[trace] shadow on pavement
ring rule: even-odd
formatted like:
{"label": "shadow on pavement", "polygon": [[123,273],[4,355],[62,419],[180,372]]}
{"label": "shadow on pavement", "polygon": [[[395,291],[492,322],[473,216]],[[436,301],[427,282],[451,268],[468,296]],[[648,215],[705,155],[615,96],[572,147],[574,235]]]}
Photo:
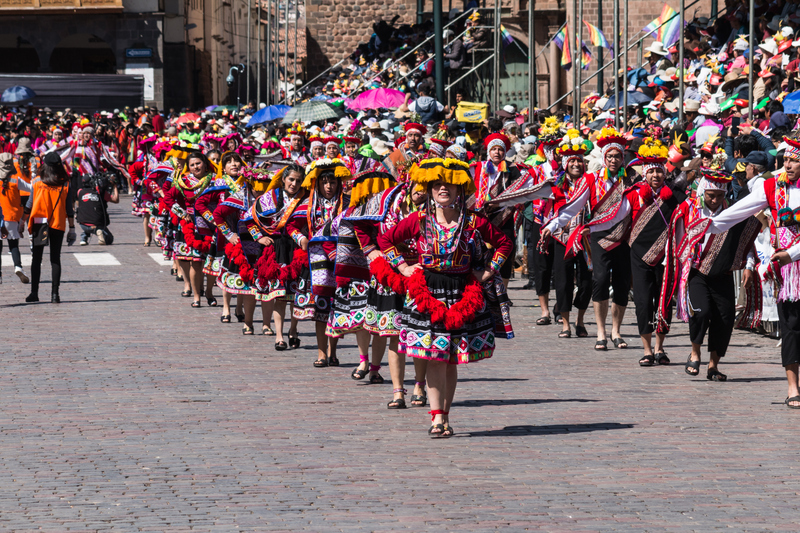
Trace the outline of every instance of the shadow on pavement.
{"label": "shadow on pavement", "polygon": [[157,299],[156,297],[138,297],[136,298],[127,298],[105,299],[81,300],[63,300],[58,304],[51,304],[47,299],[42,299],[40,302],[32,303],[21,302],[12,304],[0,305],[0,308],[11,308],[16,307],[47,304],[50,305],[78,304],[79,303],[98,303],[111,302],[134,301],[150,300]]}
{"label": "shadow on pavement", "polygon": [[500,399],[482,400],[469,400],[453,402],[453,406],[472,407],[492,406],[515,405],[531,405],[549,403],[561,403],[566,402],[587,403],[598,402],[602,400],[588,399],[512,399],[504,400]]}
{"label": "shadow on pavement", "polygon": [[634,424],[606,423],[595,423],[593,424],[567,425],[551,425],[537,426],[533,425],[507,426],[501,429],[463,433],[460,436],[477,437],[505,437],[560,434],[568,434],[610,430],[627,429],[633,428]]}
{"label": "shadow on pavement", "polygon": [[461,379],[461,377],[458,381],[459,383],[468,382],[499,382],[522,381],[528,381],[528,378],[469,378]]}

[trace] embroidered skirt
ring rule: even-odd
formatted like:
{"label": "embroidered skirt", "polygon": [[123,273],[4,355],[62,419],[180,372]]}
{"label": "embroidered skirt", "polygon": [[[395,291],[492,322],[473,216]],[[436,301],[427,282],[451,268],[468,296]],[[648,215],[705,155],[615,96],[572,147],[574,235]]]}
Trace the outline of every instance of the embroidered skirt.
{"label": "embroidered skirt", "polygon": [[[204,254],[197,250],[191,247],[185,242],[185,238],[181,227],[178,225],[174,227],[173,236],[173,257],[179,260],[192,261],[204,261]],[[195,231],[195,237],[199,236]]]}
{"label": "embroidered skirt", "polygon": [[368,282],[357,280],[352,280],[346,284],[336,288],[332,301],[326,332],[326,336],[339,338],[348,333],[363,329],[365,320],[369,286]]}
{"label": "embroidered skirt", "polygon": [[[489,306],[488,298],[484,295],[484,304],[471,321],[458,330],[449,331],[441,324],[431,322],[430,315],[419,312],[413,298],[407,293],[401,320],[401,327],[398,352],[412,357],[455,364],[475,362],[492,357],[495,347],[495,325]],[[463,275],[451,275],[428,271],[424,271],[428,288],[433,296],[450,307],[461,300],[466,286],[467,277]]]}
{"label": "embroidered skirt", "polygon": [[[221,289],[232,294],[243,295],[254,295],[257,291],[244,281],[239,274],[239,267],[226,255],[224,254],[218,277],[217,275],[216,285]],[[261,246],[257,243],[252,241],[247,241],[241,240],[242,248],[252,267],[260,255]]]}
{"label": "embroidered skirt", "polygon": [[364,328],[371,333],[381,336],[396,336],[400,334],[401,326],[401,318],[404,305],[404,296],[396,293],[389,288],[379,283],[373,274],[370,281],[367,297],[367,304],[365,314]]}
{"label": "embroidered skirt", "polygon": [[[259,283],[256,284],[256,297],[258,301],[265,301],[280,300],[294,302],[294,293],[297,289],[298,284],[298,280],[292,280],[289,284],[285,284],[278,279],[270,280],[264,287]],[[291,262],[294,250],[296,246],[290,237],[283,235],[269,235],[273,239],[275,254],[275,260],[283,269]],[[263,246],[259,245],[262,251]]]}
{"label": "embroidered skirt", "polygon": [[331,307],[331,298],[315,295],[312,291],[312,285],[310,279],[310,270],[306,266],[301,273],[300,278],[296,283],[296,289],[294,292],[294,299],[293,318],[300,320],[311,320],[317,322],[327,323],[329,318]]}
{"label": "embroidered skirt", "polygon": [[218,277],[222,271],[222,266],[224,259],[224,253],[218,250],[217,243],[218,235],[215,235],[209,252],[206,256],[203,269],[204,274]]}

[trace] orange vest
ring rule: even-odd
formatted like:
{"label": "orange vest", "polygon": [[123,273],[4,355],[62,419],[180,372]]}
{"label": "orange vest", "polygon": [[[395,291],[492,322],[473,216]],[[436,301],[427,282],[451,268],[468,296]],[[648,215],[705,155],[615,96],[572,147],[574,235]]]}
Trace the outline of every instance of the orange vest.
{"label": "orange vest", "polygon": [[0,184],[0,209],[2,209],[3,217],[6,221],[19,222],[23,214],[23,208],[18,185],[18,179],[13,177],[9,179],[7,190],[4,193]]}
{"label": "orange vest", "polygon": [[41,181],[36,181],[33,185],[33,203],[28,223],[29,231],[31,231],[35,218],[47,218],[49,228],[66,231],[66,221],[67,217],[66,206],[68,190],[68,186],[51,187],[46,185]]}
{"label": "orange vest", "polygon": [[[27,170],[23,171],[20,167],[18,161],[14,161],[14,165],[16,170],[16,176],[29,184],[31,183],[31,167],[30,162]],[[19,195],[27,197],[30,193],[24,192]]]}

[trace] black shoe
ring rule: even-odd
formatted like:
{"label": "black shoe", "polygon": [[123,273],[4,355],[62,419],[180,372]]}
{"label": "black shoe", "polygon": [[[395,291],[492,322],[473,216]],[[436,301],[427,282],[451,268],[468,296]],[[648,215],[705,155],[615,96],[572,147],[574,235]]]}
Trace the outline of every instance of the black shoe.
{"label": "black shoe", "polygon": [[525,284],[522,288],[524,290],[530,290],[534,289],[534,283],[531,279],[529,282]]}
{"label": "black shoe", "polygon": [[39,302],[39,299],[38,294],[32,293],[24,300],[28,303],[30,303]]}
{"label": "black shoe", "polygon": [[60,297],[58,293],[52,293],[51,296],[51,303],[60,303]]}

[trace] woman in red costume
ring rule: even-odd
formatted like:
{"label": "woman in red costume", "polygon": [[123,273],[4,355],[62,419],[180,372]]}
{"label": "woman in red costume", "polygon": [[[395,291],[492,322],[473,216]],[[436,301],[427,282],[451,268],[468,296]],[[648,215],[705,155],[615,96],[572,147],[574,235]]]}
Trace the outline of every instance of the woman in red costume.
{"label": "woman in red costume", "polygon": [[[399,353],[428,360],[427,381],[431,407],[432,425],[427,432],[433,437],[450,437],[455,433],[449,423],[449,414],[457,384],[457,365],[491,358],[495,347],[495,332],[503,325],[510,334],[510,324],[497,324],[497,316],[490,308],[492,295],[485,295],[482,285],[491,283],[513,249],[513,244],[484,217],[466,210],[464,199],[475,190],[467,164],[453,159],[424,161],[410,170],[411,180],[427,186],[429,199],[425,212],[413,213],[377,239],[386,258],[407,279],[395,278],[390,283],[400,289],[405,284],[406,296],[401,323]],[[408,241],[414,241],[419,263],[412,267],[406,263],[402,251],[397,247]],[[487,244],[491,246],[491,257],[486,257]]]}
{"label": "woman in red costume", "polygon": [[195,201],[212,181],[213,175],[208,171],[209,165],[206,157],[197,151],[189,155],[186,161],[187,174],[174,175],[172,186],[164,196],[164,204],[171,214],[172,221],[175,228],[173,250],[184,277],[184,290],[180,296],[193,297],[192,307],[197,308],[201,307],[200,298],[203,292],[203,263],[210,250],[213,232],[206,223],[202,223],[202,231],[197,227],[202,218],[195,216]]}
{"label": "woman in red costume", "polygon": [[[223,156],[216,178],[196,200],[196,213],[216,232],[211,249],[204,264],[203,271],[207,276],[208,284],[215,283],[223,269],[225,237],[217,227],[213,215],[215,210],[228,196],[238,193],[244,185],[244,178],[240,175],[243,164],[239,155],[230,151]],[[231,323],[231,312],[230,308],[232,293],[223,289],[223,307],[220,321],[224,323]],[[237,317],[242,317],[240,321],[244,319],[241,300],[237,298]],[[209,299],[209,305],[216,305],[216,300],[213,304]],[[210,289],[206,291],[211,294]]]}
{"label": "woman in red costume", "polygon": [[[306,176],[302,186],[310,191],[308,198],[297,208],[286,226],[286,232],[305,253],[308,249],[309,238],[322,229],[328,221],[339,215],[346,206],[348,199],[343,192],[343,181],[352,177],[345,166],[332,160],[313,161],[306,168]],[[336,355],[337,339],[326,337],[325,332],[330,310],[330,298],[313,295],[310,273],[306,259],[295,292],[293,318],[299,320],[313,320],[315,324],[316,336],[318,347],[318,357],[314,363],[314,367],[339,366],[339,361]]]}

